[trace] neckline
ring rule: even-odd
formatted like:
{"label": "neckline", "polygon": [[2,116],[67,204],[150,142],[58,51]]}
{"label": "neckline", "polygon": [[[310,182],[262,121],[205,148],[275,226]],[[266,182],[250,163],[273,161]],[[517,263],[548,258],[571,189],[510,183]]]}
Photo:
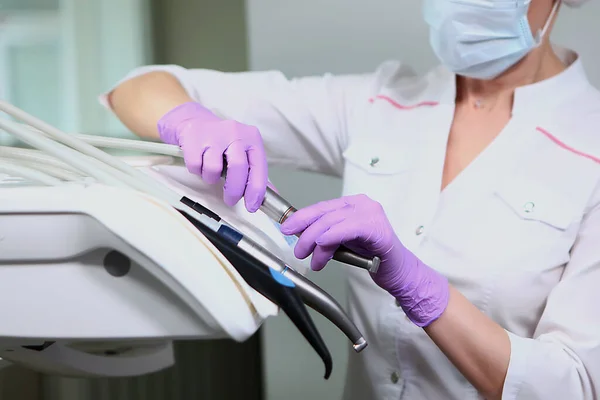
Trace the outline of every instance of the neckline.
{"label": "neckline", "polygon": [[[565,70],[548,79],[515,88],[512,115],[531,113],[548,112],[549,108],[554,108],[590,85],[579,55],[570,49],[554,46],[555,52],[566,65]],[[448,70],[445,66],[440,66],[441,74],[441,80],[446,83],[441,88],[439,102],[444,104],[455,105],[457,92],[456,81],[457,75]],[[539,107],[541,102],[544,107]]]}

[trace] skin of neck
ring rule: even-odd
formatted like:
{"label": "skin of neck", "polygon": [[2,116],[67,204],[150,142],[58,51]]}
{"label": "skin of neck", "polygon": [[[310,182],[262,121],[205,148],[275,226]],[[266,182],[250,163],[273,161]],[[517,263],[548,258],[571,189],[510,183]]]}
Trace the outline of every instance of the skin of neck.
{"label": "skin of neck", "polygon": [[[564,71],[566,66],[554,51],[549,39],[558,11],[550,22],[541,44],[530,52],[518,63],[496,78],[489,80],[482,80],[459,76],[457,78],[457,102],[471,102],[480,99],[494,99],[498,101],[506,100],[511,101],[516,88],[536,83],[552,77]],[[534,33],[543,27],[549,17],[555,0],[533,0],[529,8],[528,17]]]}

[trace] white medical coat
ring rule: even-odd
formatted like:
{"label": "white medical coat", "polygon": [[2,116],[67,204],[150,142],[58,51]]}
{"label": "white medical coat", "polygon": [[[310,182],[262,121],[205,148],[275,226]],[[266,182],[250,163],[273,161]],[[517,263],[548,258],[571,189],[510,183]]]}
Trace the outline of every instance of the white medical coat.
{"label": "white medical coat", "polygon": [[[572,400],[597,398],[600,381],[600,134],[600,94],[589,83],[577,55],[567,50],[560,52],[570,67],[557,77],[515,90],[513,117],[500,134],[453,182],[440,192],[446,145],[454,113],[455,77],[441,66],[420,77],[400,62],[385,62],[373,74],[307,77],[288,81],[279,71],[227,73],[171,66],[143,67],[132,72],[127,78],[160,69],[172,73],[195,100],[227,117],[259,127],[272,163],[344,177],[344,195],[364,193],[382,204],[401,241],[423,261],[441,273],[479,309],[503,327],[510,335],[511,355],[503,399],[543,399]],[[370,344],[364,352],[350,356],[345,399],[468,400],[482,398],[421,329],[411,323],[390,295],[376,286],[365,271],[348,267],[349,311]]]}

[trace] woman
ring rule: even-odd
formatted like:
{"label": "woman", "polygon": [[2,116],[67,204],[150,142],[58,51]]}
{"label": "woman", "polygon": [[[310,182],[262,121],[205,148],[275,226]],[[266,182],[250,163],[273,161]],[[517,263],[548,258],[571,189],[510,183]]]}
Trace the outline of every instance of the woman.
{"label": "woman", "polygon": [[365,254],[383,258],[379,272],[374,275],[348,267],[350,313],[371,344],[368,351],[350,358],[345,397],[349,399],[597,399],[600,381],[600,190],[600,95],[587,81],[580,61],[574,52],[552,48],[548,39],[561,0],[424,0],[425,19],[431,28],[431,45],[444,66],[417,77],[402,63],[385,63],[371,75],[309,77],[287,81],[280,72],[235,73],[185,69],[175,66],[147,67],[134,71],[110,95],[110,105],[118,117],[136,134],[182,146],[188,169],[208,182],[218,182],[226,155],[228,168],[224,200],[231,206],[243,197],[248,211],[257,211],[267,187],[266,154],[273,163],[344,177],[344,197],[301,209],[280,228],[287,234],[303,232],[294,252],[300,259],[312,255],[312,269],[321,269],[341,243]]}

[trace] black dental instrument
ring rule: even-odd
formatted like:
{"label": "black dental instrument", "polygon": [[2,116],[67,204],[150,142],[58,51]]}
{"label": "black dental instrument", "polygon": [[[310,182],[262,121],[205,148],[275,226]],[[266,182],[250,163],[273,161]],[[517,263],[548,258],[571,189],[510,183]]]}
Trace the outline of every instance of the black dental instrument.
{"label": "black dental instrument", "polygon": [[296,290],[294,283],[283,275],[264,264],[251,255],[243,252],[237,245],[242,236],[237,232],[223,224],[217,233],[215,232],[185,212],[180,210],[178,211],[189,221],[228,259],[248,284],[282,309],[319,355],[325,364],[325,373],[324,378],[328,379],[332,370],[332,357],[327,347],[315,326]]}
{"label": "black dental instrument", "polygon": [[[244,238],[236,243],[236,246],[264,264],[272,267],[294,283],[298,292],[305,304],[321,314],[340,329],[352,343],[355,352],[361,352],[368,344],[361,332],[350,319],[341,306],[335,299],[310,280],[288,266],[281,260],[267,251],[262,250],[259,246],[248,239]],[[222,222],[219,215],[209,210],[202,205],[184,196],[180,201],[189,207],[198,212],[206,215],[218,222]]]}

